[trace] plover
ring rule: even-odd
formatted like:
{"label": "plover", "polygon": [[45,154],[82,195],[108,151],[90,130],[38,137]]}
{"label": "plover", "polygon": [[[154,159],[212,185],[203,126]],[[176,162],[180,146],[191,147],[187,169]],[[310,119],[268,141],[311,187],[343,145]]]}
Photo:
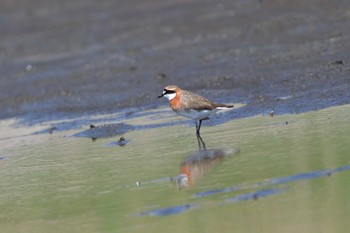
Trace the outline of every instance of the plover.
{"label": "plover", "polygon": [[218,110],[225,109],[233,108],[235,106],[231,105],[221,104],[213,102],[197,94],[181,89],[177,86],[173,85],[170,85],[165,87],[162,94],[157,98],[165,97],[169,100],[169,104],[172,109],[178,114],[185,117],[195,120],[196,126],[196,134],[200,136],[200,131],[201,125],[203,120],[207,120],[211,115],[215,114]]}

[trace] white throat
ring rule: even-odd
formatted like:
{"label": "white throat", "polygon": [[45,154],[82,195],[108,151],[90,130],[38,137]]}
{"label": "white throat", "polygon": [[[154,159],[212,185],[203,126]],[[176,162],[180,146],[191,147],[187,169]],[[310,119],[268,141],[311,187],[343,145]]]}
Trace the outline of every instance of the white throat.
{"label": "white throat", "polygon": [[176,97],[176,93],[170,93],[163,96],[166,97],[169,101]]}

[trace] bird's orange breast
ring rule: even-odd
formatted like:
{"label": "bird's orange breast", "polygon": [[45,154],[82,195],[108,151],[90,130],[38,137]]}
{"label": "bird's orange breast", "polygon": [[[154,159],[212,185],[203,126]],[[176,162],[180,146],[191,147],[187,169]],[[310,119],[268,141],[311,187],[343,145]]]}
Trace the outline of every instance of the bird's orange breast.
{"label": "bird's orange breast", "polygon": [[176,96],[172,99],[169,102],[170,107],[175,110],[177,110],[181,109],[180,93],[181,92],[177,92]]}

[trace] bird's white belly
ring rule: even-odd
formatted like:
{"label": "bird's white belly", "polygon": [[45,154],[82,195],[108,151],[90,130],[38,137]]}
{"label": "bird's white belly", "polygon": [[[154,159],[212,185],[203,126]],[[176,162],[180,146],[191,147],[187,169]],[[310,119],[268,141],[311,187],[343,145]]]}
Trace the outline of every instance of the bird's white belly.
{"label": "bird's white belly", "polygon": [[176,113],[182,116],[196,120],[199,120],[208,118],[208,117],[216,112],[216,110],[205,110],[199,111],[195,110],[191,110],[189,111],[176,111]]}

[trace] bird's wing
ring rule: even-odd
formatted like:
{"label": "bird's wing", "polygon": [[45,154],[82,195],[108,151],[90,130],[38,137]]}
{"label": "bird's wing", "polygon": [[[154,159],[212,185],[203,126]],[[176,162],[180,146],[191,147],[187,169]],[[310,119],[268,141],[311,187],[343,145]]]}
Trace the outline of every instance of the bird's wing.
{"label": "bird's wing", "polygon": [[212,110],[216,108],[217,106],[217,104],[201,96],[190,92],[183,90],[181,92],[181,99],[182,107],[185,109],[193,109],[198,111],[205,110]]}

